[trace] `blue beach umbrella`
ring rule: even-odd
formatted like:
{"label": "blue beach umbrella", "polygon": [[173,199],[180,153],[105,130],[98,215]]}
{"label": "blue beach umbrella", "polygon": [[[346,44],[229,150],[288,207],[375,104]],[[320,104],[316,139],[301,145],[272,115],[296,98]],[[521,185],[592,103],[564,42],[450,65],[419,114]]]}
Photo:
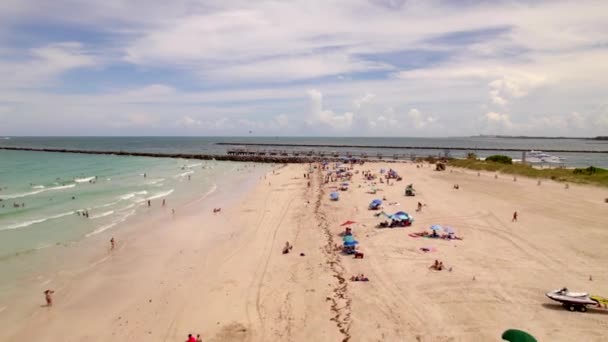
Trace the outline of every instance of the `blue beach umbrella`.
{"label": "blue beach umbrella", "polygon": [[330,199],[334,200],[338,200],[339,198],[339,193],[337,192],[334,192],[330,193]]}
{"label": "blue beach umbrella", "polygon": [[369,209],[370,208],[374,209],[379,207],[382,203],[382,201],[378,199],[374,199],[369,205]]}
{"label": "blue beach umbrella", "polygon": [[439,231],[443,229],[442,226],[438,225],[432,225],[430,228],[430,229],[435,231]]}
{"label": "blue beach umbrella", "polygon": [[409,214],[405,213],[407,212],[399,211],[392,215],[394,217],[401,220],[406,220],[410,218]]}

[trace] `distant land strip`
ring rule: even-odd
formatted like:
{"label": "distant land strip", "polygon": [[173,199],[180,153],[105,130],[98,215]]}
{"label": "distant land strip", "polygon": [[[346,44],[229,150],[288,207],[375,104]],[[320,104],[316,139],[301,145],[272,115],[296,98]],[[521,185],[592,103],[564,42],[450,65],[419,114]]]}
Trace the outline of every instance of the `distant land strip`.
{"label": "distant land strip", "polygon": [[[306,163],[328,161],[342,161],[342,158],[327,156],[294,156],[276,155],[272,156],[264,155],[220,155],[197,153],[156,153],[144,152],[112,151],[82,150],[70,149],[48,148],[12,147],[0,146],[0,150],[26,151],[41,152],[68,153],[105,155],[167,158],[195,159],[202,160],[234,161],[241,162],[274,163],[284,164],[285,163]],[[371,162],[379,161],[388,162],[403,162],[403,160],[396,160],[386,156],[384,160],[381,158],[367,158],[366,161]]]}
{"label": "distant land strip", "polygon": [[519,136],[497,135],[480,135],[471,137],[475,138],[479,137],[484,138],[490,138],[513,139],[539,139],[560,140],[591,140],[608,141],[608,136],[586,137],[571,137],[549,136]]}
{"label": "distant land strip", "polygon": [[[316,148],[320,147],[343,148],[361,148],[384,149],[405,149],[428,150],[453,150],[476,151],[503,151],[528,152],[532,149],[503,148],[471,147],[448,147],[426,146],[385,146],[363,145],[346,145],[324,144],[298,144],[276,143],[248,143],[226,142],[218,142],[217,145],[234,146],[255,146],[278,147],[301,147]],[[543,149],[542,152],[555,152],[578,153],[604,153],[608,154],[608,150],[575,150],[553,149]]]}

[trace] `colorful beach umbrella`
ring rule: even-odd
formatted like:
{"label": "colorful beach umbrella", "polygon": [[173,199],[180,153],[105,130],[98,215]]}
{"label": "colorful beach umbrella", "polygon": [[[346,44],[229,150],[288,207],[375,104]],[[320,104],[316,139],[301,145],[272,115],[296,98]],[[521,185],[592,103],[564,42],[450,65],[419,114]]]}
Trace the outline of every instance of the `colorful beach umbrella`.
{"label": "colorful beach umbrella", "polygon": [[356,222],[357,221],[348,220],[346,221],[345,222],[341,224],[341,226],[345,226],[355,224]]}

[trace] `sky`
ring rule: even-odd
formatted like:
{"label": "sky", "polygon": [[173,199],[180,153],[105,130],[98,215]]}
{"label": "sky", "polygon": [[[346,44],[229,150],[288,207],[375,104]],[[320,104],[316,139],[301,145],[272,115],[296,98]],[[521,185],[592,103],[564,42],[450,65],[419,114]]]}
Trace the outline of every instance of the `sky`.
{"label": "sky", "polygon": [[562,136],[608,135],[608,1],[361,0],[223,1],[165,0],[4,0],[0,2],[0,135],[144,136],[390,136],[423,137],[462,136],[485,134]]}

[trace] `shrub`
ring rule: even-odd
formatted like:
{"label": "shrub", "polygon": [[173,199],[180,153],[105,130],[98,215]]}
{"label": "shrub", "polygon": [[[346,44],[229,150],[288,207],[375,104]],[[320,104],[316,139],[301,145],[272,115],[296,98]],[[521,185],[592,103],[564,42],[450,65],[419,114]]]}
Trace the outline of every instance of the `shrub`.
{"label": "shrub", "polygon": [[507,156],[501,155],[494,155],[486,158],[486,161],[488,161],[505,164],[512,164],[512,158]]}
{"label": "shrub", "polygon": [[475,153],[471,152],[469,152],[468,154],[467,152],[466,159],[470,160],[474,160],[478,159],[478,157]]}
{"label": "shrub", "polygon": [[594,175],[594,174],[606,172],[607,170],[591,166],[587,168],[578,168],[574,169],[573,173],[575,174],[588,175]]}

